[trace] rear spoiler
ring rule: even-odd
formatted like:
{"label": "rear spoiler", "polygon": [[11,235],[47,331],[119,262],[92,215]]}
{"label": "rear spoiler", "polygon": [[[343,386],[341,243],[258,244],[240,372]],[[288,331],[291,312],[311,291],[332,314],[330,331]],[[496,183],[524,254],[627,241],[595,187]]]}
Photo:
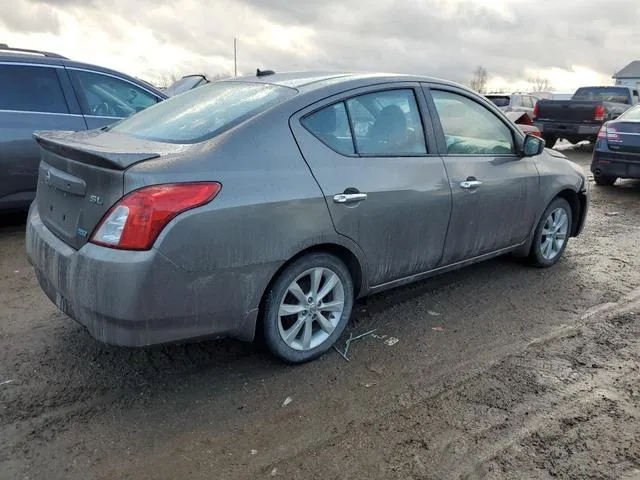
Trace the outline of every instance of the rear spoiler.
{"label": "rear spoiler", "polygon": [[160,153],[152,152],[125,152],[101,151],[90,145],[75,141],[70,136],[73,132],[36,132],[32,135],[42,149],[72,160],[95,166],[109,169],[124,170],[134,164],[142,161],[160,157]]}

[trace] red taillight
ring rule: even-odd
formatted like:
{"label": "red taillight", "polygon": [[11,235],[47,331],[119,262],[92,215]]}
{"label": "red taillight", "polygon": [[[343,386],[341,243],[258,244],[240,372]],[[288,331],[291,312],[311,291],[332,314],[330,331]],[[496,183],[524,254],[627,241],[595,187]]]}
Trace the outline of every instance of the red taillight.
{"label": "red taillight", "polygon": [[90,241],[95,244],[116,249],[131,250],[146,250],[150,249],[163,228],[176,216],[188,210],[201,206],[213,200],[222,188],[219,182],[204,183],[167,184],[145,187],[131,193],[124,197],[107,212],[94,232]]}
{"label": "red taillight", "polygon": [[606,139],[607,137],[607,129],[606,125],[603,125],[599,131],[597,137],[599,139]]}
{"label": "red taillight", "polygon": [[595,107],[594,116],[594,120],[597,121],[604,121],[606,118],[606,111],[604,106],[602,105],[598,105]]}
{"label": "red taillight", "polygon": [[606,129],[606,136],[607,140],[612,141],[619,141],[620,137],[616,128],[611,126],[607,126]]}
{"label": "red taillight", "polygon": [[533,130],[529,132],[526,133],[530,133],[532,135],[542,138],[542,133],[538,130]]}
{"label": "red taillight", "polygon": [[597,138],[600,139],[605,139],[609,141],[620,141],[620,136],[616,128],[612,126],[609,126],[605,124],[601,128],[598,133]]}
{"label": "red taillight", "polygon": [[533,110],[533,119],[536,119],[539,115],[539,104],[537,101],[536,103]]}

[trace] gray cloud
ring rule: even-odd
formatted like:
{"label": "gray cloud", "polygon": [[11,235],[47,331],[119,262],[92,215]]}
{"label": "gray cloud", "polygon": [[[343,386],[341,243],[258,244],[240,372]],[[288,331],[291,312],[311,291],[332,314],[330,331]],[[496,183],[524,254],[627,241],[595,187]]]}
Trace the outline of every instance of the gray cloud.
{"label": "gray cloud", "polygon": [[[294,3],[289,0],[218,0],[214,2],[186,0],[159,1],[155,0],[112,0],[108,3],[91,0],[22,0],[35,8],[39,15],[23,15],[8,22],[4,13],[0,18],[13,31],[36,31],[48,22],[56,23],[44,13],[53,7],[74,11],[85,11],[87,16],[106,15],[127,19],[152,30],[159,45],[176,45],[200,55],[205,68],[207,59],[232,59],[232,37],[239,37],[239,69],[249,72],[260,66],[280,70],[303,69],[376,70],[421,73],[463,82],[468,80],[476,66],[482,65],[493,75],[512,81],[522,80],[526,69],[570,68],[578,64],[609,76],[635,57],[640,39],[637,23],[640,18],[640,3],[636,0],[609,0],[605,8],[595,0],[584,0],[579,4],[554,0],[513,1],[506,15],[471,1],[424,0],[412,2],[393,0],[310,0]],[[284,28],[301,27],[313,32],[310,38],[312,55],[301,45],[291,50],[254,40],[265,25],[277,25]],[[118,36],[118,21],[105,18],[102,28]],[[184,67],[197,67],[199,62],[185,62]]]}
{"label": "gray cloud", "polygon": [[0,26],[4,26],[8,29],[13,31],[27,33],[37,33],[44,32],[58,34],[60,31],[60,25],[58,17],[55,10],[49,5],[45,4],[32,4],[19,0],[15,0],[9,9],[6,4],[0,14]]}

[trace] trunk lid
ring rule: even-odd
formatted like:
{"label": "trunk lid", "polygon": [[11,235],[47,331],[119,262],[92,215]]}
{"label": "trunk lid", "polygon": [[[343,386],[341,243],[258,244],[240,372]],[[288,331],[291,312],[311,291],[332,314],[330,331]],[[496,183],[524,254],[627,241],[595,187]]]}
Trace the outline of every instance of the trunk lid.
{"label": "trunk lid", "polygon": [[587,100],[540,100],[538,103],[538,114],[536,119],[542,121],[546,120],[550,121],[572,123],[602,123],[595,120],[595,110],[598,105],[602,105],[603,102]]}
{"label": "trunk lid", "polygon": [[124,170],[134,164],[180,150],[185,146],[140,140],[129,136],[110,132],[90,131],[77,133],[69,132],[39,132],[34,135],[41,148],[41,159],[39,170],[36,200],[39,214],[44,224],[58,237],[73,248],[79,249],[88,241],[93,231],[109,208],[123,197],[124,191]]}
{"label": "trunk lid", "polygon": [[[640,121],[619,121],[617,122],[611,122],[607,127],[607,140],[610,150],[617,151],[635,153],[640,153]],[[615,129],[615,133],[611,130]]]}

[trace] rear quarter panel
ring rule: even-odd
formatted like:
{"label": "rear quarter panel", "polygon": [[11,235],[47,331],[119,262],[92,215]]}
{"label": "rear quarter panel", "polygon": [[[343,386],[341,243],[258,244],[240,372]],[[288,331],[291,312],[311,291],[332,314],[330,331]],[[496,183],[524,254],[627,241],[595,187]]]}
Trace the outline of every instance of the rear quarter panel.
{"label": "rear quarter panel", "polygon": [[364,270],[364,257],[355,244],[335,232],[322,192],[303,159],[288,127],[289,112],[276,109],[267,112],[209,141],[192,147],[180,156],[170,156],[141,163],[129,169],[125,176],[125,193],[149,184],[194,181],[219,181],[223,188],[212,203],[178,216],[162,232],[154,247],[178,266],[188,271],[202,273],[201,281],[207,283],[207,276],[225,274],[234,280],[227,290],[229,304],[239,303],[247,310],[257,307],[264,291],[272,277],[285,262],[306,248],[325,243],[339,244],[349,249],[360,261]]}

